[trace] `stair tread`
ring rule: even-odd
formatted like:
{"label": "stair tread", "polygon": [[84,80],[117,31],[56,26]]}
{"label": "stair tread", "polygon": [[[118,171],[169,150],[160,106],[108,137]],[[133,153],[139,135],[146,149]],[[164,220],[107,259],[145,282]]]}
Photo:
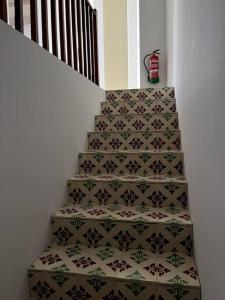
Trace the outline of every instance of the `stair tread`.
{"label": "stair tread", "polygon": [[136,114],[138,113],[133,114],[129,114],[123,115],[119,114],[111,115],[105,115],[103,114],[95,115],[95,118],[102,118],[111,119],[115,118],[114,119],[118,117],[121,118],[128,118],[128,119],[132,117],[132,118],[135,117],[149,116],[150,115],[155,116],[172,115],[178,115],[178,112],[166,112],[162,113],[146,112],[148,113]]}
{"label": "stair tread", "polygon": [[162,150],[152,149],[150,150],[101,150],[95,151],[97,150],[91,150],[80,152],[80,154],[138,154],[136,155],[143,154],[163,154],[161,155],[166,154],[183,154],[183,151],[181,150]]}
{"label": "stair tread", "polygon": [[138,134],[149,133],[147,134],[157,133],[155,134],[161,133],[159,134],[167,133],[180,132],[180,129],[175,129],[171,130],[167,129],[169,130],[161,130],[163,131],[156,130],[152,130],[148,131],[150,130],[136,131],[125,131],[121,132],[115,131],[103,131],[105,132],[99,131],[89,131],[88,134],[104,134],[102,135],[111,134],[136,134],[134,135]]}
{"label": "stair tread", "polygon": [[91,203],[85,203],[79,204],[67,205],[56,212],[53,215],[54,218],[75,218],[93,220],[97,221],[106,220],[111,220],[119,222],[133,222],[142,221],[146,223],[160,223],[164,224],[173,223],[178,223],[183,226],[184,225],[193,225],[190,216],[189,211],[186,209],[171,207],[155,208],[150,206],[144,205],[136,205],[128,206],[120,204],[113,204],[99,205]]}
{"label": "stair tread", "polygon": [[103,182],[101,181],[108,182],[115,181],[136,182],[140,182],[163,183],[177,183],[186,184],[187,182],[185,176],[174,176],[154,175],[148,175],[144,176],[136,175],[120,175],[122,176],[111,174],[92,175],[90,174],[77,174],[70,178],[69,181],[88,181],[86,180],[98,181]]}
{"label": "stair tread", "polygon": [[183,281],[181,285],[199,289],[200,285],[193,257],[188,256],[182,253],[175,252],[167,252],[160,254],[153,253],[149,250],[139,249],[135,249],[124,251],[108,246],[103,246],[95,248],[90,248],[81,244],[74,244],[63,246],[52,243],[40,256],[29,269],[30,272],[58,272],[82,276],[96,276],[116,280],[129,281],[131,280],[140,281],[146,284],[156,284],[173,285],[176,278]]}

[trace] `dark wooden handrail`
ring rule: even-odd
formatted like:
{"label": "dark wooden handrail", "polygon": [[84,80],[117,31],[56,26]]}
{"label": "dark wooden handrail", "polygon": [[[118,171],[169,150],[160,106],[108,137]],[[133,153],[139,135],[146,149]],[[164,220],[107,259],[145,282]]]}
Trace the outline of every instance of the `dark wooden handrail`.
{"label": "dark wooden handrail", "polygon": [[[40,24],[42,36],[42,42],[43,48],[50,52],[49,39],[51,35],[52,53],[59,58],[59,48],[61,54],[60,59],[92,81],[97,84],[99,84],[98,49],[97,11],[93,9],[93,8],[88,0],[57,0],[51,0],[48,5],[48,0],[30,0],[31,39],[38,44],[40,34],[38,29]],[[22,33],[24,32],[23,0],[14,0],[15,10],[15,28]],[[8,11],[7,0],[0,0],[0,19],[7,23],[9,22],[8,17]],[[39,3],[41,6],[41,19],[38,15],[39,12],[38,7]],[[51,21],[51,28],[49,28],[49,17]],[[39,19],[42,21],[38,24]],[[59,35],[58,32],[58,26],[59,28]],[[50,10],[48,8],[50,4]]]}

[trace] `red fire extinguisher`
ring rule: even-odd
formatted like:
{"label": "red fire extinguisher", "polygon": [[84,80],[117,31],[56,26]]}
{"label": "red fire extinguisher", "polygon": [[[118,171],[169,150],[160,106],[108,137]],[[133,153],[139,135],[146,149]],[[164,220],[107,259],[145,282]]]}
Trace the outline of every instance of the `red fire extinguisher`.
{"label": "red fire extinguisher", "polygon": [[[153,84],[155,84],[159,83],[160,79],[159,78],[159,58],[160,52],[159,54],[160,49],[158,49],[152,52],[153,53],[147,54],[144,58],[144,65],[147,71],[148,75],[148,81]],[[148,58],[148,63],[146,63],[146,61]]]}

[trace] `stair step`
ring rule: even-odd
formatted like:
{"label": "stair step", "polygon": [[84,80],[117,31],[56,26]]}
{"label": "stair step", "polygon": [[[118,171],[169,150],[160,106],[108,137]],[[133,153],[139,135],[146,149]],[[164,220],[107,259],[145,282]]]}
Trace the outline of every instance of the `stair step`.
{"label": "stair step", "polygon": [[125,115],[134,114],[155,113],[175,113],[176,111],[176,100],[174,99],[165,99],[161,100],[147,100],[137,101],[133,100],[124,102],[124,101],[102,102],[101,105],[101,110],[102,114],[107,115]]}
{"label": "stair step", "polygon": [[54,300],[59,299],[68,300],[74,299],[78,300],[95,299],[97,300],[114,299],[170,300],[174,299],[175,293],[182,293],[182,300],[200,300],[200,285],[195,263],[193,258],[177,251],[155,254],[148,250],[140,249],[134,249],[127,251],[120,251],[119,249],[107,246],[94,248],[90,248],[81,244],[74,244],[66,246],[60,246],[53,243],[46,250],[34,263],[29,270],[29,279],[31,296],[38,300],[45,299]]}
{"label": "stair step", "polygon": [[100,205],[96,205],[89,203],[80,204],[65,206],[52,215],[52,232],[55,242],[64,245],[75,243],[80,243],[91,247],[111,245],[110,246],[126,250],[136,248],[150,249],[153,252],[160,252],[171,251],[175,248],[180,252],[190,255],[192,255],[192,245],[193,237],[192,224],[189,213],[186,209],[179,209],[174,207],[162,208],[154,208],[149,206],[139,205],[128,206],[116,204]]}
{"label": "stair step", "polygon": [[105,116],[103,115],[95,116],[95,130],[98,131],[105,132],[111,131],[115,132],[134,131],[164,131],[171,130],[169,131],[178,130],[178,113],[166,113],[164,114],[153,114],[125,115],[121,115]]}
{"label": "stair step", "polygon": [[179,177],[149,176],[142,177],[137,175],[127,175],[123,176],[107,175],[103,175],[93,176],[84,174],[80,174],[75,176],[68,181],[68,198],[70,202],[75,204],[80,203],[88,202],[99,205],[106,204],[112,204],[116,203],[124,205],[142,205],[140,204],[156,207],[168,207],[174,206],[180,208],[187,208],[187,183],[184,177]]}
{"label": "stair step", "polygon": [[172,175],[176,176],[183,175],[183,153],[180,151],[153,151],[147,150],[145,151],[111,151],[91,152],[80,153],[79,158],[79,169],[80,173],[97,175],[98,174],[113,174],[117,175],[128,174],[151,175]]}
{"label": "stair step", "polygon": [[118,101],[143,100],[150,99],[148,100],[155,99],[174,99],[175,97],[175,92],[173,87],[167,87],[163,88],[155,88],[139,89],[121,90],[117,90],[107,91],[106,94],[106,100],[109,101]]}
{"label": "stair step", "polygon": [[160,131],[130,132],[92,132],[88,133],[88,150],[181,150],[181,138],[180,131]]}

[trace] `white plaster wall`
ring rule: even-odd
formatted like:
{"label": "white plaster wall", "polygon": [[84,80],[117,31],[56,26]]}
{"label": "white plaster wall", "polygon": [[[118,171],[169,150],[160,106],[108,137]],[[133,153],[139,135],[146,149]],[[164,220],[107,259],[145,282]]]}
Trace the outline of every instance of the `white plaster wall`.
{"label": "white plaster wall", "polygon": [[185,160],[186,172],[189,184],[189,200],[192,218],[194,223],[195,253],[200,274],[203,294],[202,300],[224,300],[225,271],[225,195],[224,191],[225,181],[224,177],[225,163],[225,85],[225,41],[224,37],[225,25],[225,0],[176,0],[177,18],[177,25],[178,65],[176,82],[178,106]]}
{"label": "white plaster wall", "polygon": [[93,129],[94,117],[100,111],[100,101],[104,99],[105,93],[99,88],[13,29],[4,23],[0,21],[0,152],[0,218],[1,222],[0,231],[1,242],[0,253],[1,261],[0,298],[6,300],[28,300],[27,277],[27,269],[49,241],[50,233],[49,227],[50,215],[66,201],[66,180],[75,173],[78,152],[86,149],[87,131]]}
{"label": "white plaster wall", "polygon": [[93,0],[94,7],[97,9],[98,15],[98,43],[99,61],[99,73],[100,87],[104,89],[105,87],[105,75],[104,56],[104,17],[103,0]]}
{"label": "white plaster wall", "polygon": [[160,65],[160,81],[159,86],[166,86],[167,80],[167,17],[167,11],[166,0],[140,0],[140,84],[141,88],[152,86],[147,79],[147,73],[144,67],[143,63],[143,59],[145,55],[151,52],[156,49],[161,48]]}
{"label": "white plaster wall", "polygon": [[127,0],[127,28],[128,50],[128,88],[132,89],[139,88],[140,88],[140,48],[139,15],[139,0]]}
{"label": "white plaster wall", "polygon": [[110,90],[119,89],[124,89],[128,88],[128,50],[127,27],[127,0],[104,0],[104,33],[105,65],[105,85],[106,89]]}

